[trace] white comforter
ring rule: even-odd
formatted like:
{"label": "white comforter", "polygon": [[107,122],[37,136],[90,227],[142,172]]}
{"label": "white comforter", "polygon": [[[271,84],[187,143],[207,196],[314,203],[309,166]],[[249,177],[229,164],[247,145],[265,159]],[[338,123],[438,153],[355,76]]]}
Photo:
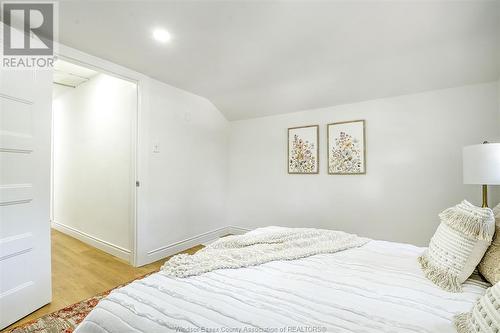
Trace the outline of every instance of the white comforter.
{"label": "white comforter", "polygon": [[75,333],[100,332],[118,333],[131,332],[389,332],[431,332],[442,333],[455,332],[451,320],[455,314],[470,310],[474,301],[484,293],[488,285],[471,279],[466,282],[462,293],[451,293],[441,290],[424,277],[417,262],[417,257],[424,249],[409,245],[379,241],[371,241],[364,246],[331,254],[322,254],[291,261],[276,261],[249,268],[219,270],[187,278],[173,278],[157,273],[113,292],[106,298],[102,300],[77,329]]}

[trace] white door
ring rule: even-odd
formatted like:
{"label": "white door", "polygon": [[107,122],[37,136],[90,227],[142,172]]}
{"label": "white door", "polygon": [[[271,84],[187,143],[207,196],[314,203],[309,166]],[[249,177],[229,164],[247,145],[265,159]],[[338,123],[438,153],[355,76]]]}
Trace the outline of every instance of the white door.
{"label": "white door", "polygon": [[50,189],[51,92],[52,72],[47,70],[19,70],[15,71],[0,69],[0,330],[51,301],[50,225],[49,221]]}

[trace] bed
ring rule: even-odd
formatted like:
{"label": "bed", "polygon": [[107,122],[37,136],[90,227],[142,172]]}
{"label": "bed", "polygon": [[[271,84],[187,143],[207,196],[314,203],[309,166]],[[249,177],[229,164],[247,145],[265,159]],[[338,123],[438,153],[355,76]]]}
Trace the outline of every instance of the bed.
{"label": "bed", "polygon": [[451,293],[441,290],[423,276],[416,259],[425,249],[406,244],[372,240],[362,246],[334,253],[320,254],[294,260],[268,262],[257,266],[235,269],[223,269],[185,278],[166,276],[160,272],[116,290],[100,302],[76,330],[76,333],[97,332],[101,333],[128,332],[307,332],[436,332],[442,333],[456,332],[452,323],[453,315],[470,310],[473,304],[489,287],[487,283],[474,276],[464,283],[462,293]]}

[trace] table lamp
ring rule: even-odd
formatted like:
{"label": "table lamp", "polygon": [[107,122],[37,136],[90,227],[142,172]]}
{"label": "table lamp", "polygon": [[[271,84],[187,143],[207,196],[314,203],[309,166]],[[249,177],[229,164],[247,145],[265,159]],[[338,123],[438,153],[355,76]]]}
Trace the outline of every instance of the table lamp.
{"label": "table lamp", "polygon": [[488,185],[500,185],[500,143],[490,143],[486,142],[482,144],[467,146],[463,148],[463,184],[477,184],[482,185],[482,194],[483,200],[482,207],[488,207]]}

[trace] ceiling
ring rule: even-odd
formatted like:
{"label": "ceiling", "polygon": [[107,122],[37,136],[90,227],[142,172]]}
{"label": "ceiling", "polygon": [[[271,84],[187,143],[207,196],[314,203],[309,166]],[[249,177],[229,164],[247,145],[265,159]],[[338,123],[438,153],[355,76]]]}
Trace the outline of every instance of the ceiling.
{"label": "ceiling", "polygon": [[[65,1],[60,3],[59,37],[62,43],[130,68],[167,83],[205,97],[212,101],[229,120],[252,118],[436,89],[496,80],[500,77],[500,1],[303,1],[208,1]],[[153,27],[164,27],[172,34],[172,40],[166,44],[159,44],[151,38]]]}

